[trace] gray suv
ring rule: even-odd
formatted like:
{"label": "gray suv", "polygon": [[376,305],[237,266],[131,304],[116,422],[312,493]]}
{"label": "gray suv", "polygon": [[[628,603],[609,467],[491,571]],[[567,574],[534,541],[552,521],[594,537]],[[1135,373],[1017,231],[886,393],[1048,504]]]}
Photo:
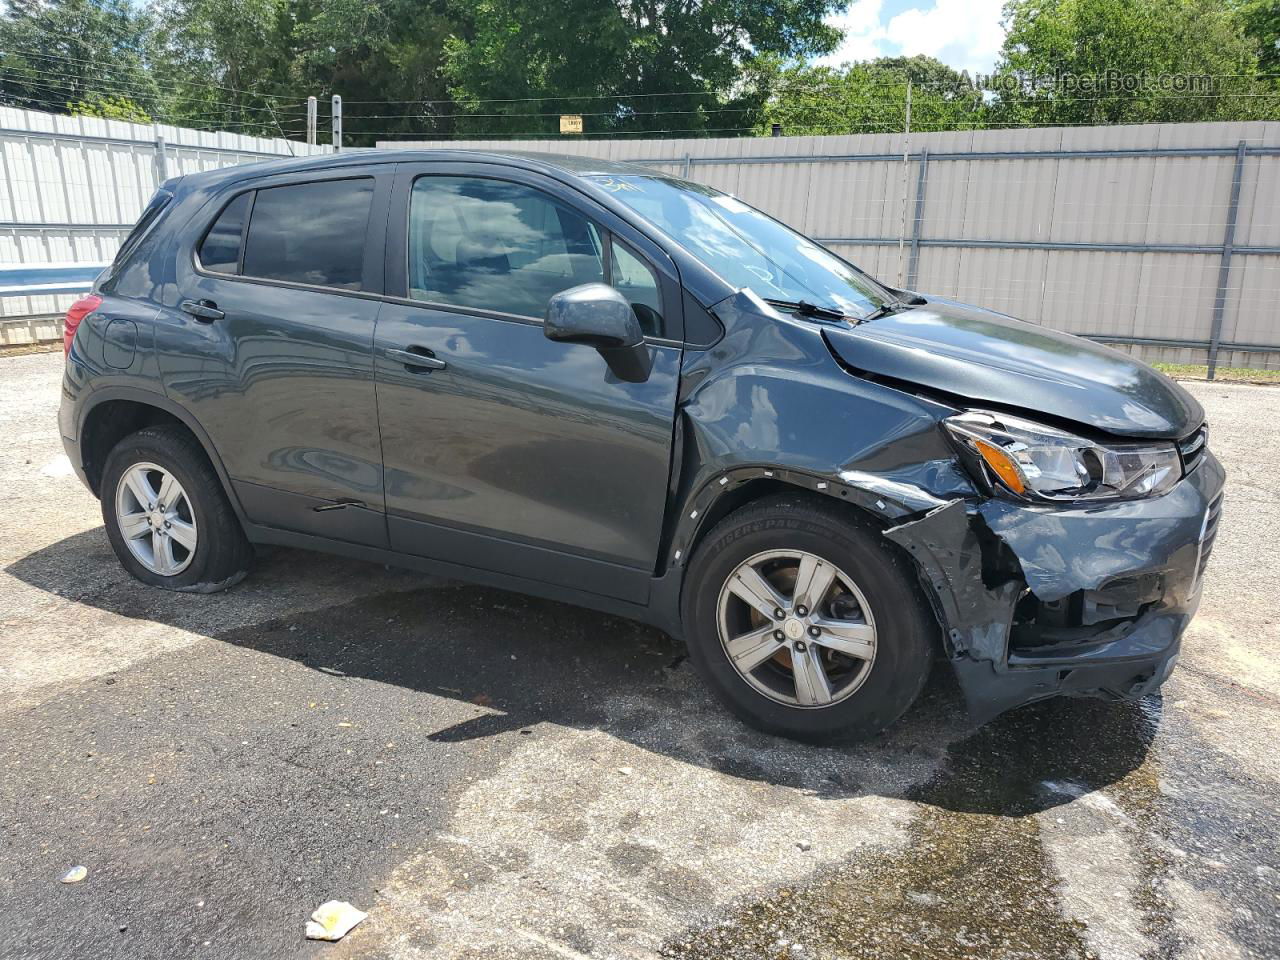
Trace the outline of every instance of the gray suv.
{"label": "gray suv", "polygon": [[107,533],[123,566],[145,584],[181,591],[223,591],[247,574],[255,543],[324,550],[563,600],[644,621],[684,639],[705,683],[742,718],[767,731],[814,741],[848,740],[881,731],[913,704],[935,659],[949,660],[976,719],[1053,694],[1131,699],[1155,690],[1169,674],[1198,599],[1221,508],[1224,471],[1207,448],[1203,409],[1181,387],[1123,353],[982,309],[891,288],[731,195],[642,168],[582,158],[445,151],[371,152],[236,167],[168,180],[156,194],[112,265],[68,314],[61,433],[75,469],[101,503]]}

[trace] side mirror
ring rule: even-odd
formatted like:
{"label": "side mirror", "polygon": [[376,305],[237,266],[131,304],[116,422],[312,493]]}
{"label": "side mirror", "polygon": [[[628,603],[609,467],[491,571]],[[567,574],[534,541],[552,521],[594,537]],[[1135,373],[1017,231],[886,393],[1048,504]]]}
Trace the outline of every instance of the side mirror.
{"label": "side mirror", "polygon": [[619,379],[628,382],[645,382],[651,373],[652,359],[644,340],[642,330],[630,303],[612,287],[602,283],[589,283],[565,290],[553,296],[548,303],[544,325],[544,335],[552,341],[588,345],[596,348]]}

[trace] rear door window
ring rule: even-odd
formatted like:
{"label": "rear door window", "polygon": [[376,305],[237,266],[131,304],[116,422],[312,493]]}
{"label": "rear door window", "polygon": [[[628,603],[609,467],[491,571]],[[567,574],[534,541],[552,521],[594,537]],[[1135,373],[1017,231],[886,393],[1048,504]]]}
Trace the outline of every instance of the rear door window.
{"label": "rear door window", "polygon": [[473,177],[424,176],[413,185],[409,213],[409,296],[413,299],[541,319],[552,295],[579,284],[604,281],[603,248],[599,229],[585,217],[537,189],[510,182]]}
{"label": "rear door window", "polygon": [[250,192],[238,196],[227,205],[207,233],[199,251],[200,262],[205,269],[215,272],[234,274],[238,272],[244,226],[254,193]]}
{"label": "rear door window", "polygon": [[253,277],[349,290],[361,290],[368,223],[374,192],[374,178],[354,178],[258,189],[253,203],[243,257],[243,275]]}

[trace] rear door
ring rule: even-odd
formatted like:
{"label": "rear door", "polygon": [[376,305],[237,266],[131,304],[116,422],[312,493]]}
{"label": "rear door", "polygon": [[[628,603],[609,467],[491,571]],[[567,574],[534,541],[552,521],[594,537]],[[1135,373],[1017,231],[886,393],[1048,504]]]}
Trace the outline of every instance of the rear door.
{"label": "rear door", "polygon": [[[375,361],[391,546],[398,550],[643,603],[654,568],[671,466],[673,421],[681,353],[678,285],[674,266],[658,247],[567,185],[532,172],[490,164],[400,164],[389,217],[387,291],[375,335]],[[654,371],[645,383],[620,382],[594,347],[550,342],[541,328],[548,298],[580,283],[611,281],[630,298],[647,330]]]}
{"label": "rear door", "polygon": [[381,454],[373,379],[372,341],[383,281],[382,244],[392,165],[337,168],[247,182],[213,200],[193,225],[192,256],[180,255],[177,270],[179,308],[167,311],[168,325],[157,344],[168,392],[196,416],[218,448],[245,512],[255,523],[369,545],[386,546]]}

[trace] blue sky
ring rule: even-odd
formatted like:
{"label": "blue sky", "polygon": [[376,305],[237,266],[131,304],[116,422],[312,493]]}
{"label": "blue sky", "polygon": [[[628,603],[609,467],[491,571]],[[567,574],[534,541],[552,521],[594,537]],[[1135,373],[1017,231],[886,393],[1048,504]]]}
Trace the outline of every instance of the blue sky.
{"label": "blue sky", "polygon": [[837,52],[817,62],[831,65],[883,56],[924,54],[932,56],[957,69],[967,69],[970,73],[989,72],[994,65],[1004,34],[999,21],[1004,0],[853,0],[845,11],[830,18],[828,22],[845,32],[845,38]]}

